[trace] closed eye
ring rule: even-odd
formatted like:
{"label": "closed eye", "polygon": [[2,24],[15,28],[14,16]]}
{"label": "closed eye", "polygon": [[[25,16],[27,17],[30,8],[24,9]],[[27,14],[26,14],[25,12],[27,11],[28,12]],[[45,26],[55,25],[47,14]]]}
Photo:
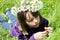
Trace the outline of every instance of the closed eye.
{"label": "closed eye", "polygon": [[28,20],[28,22],[29,22],[33,21],[33,17],[32,19]]}

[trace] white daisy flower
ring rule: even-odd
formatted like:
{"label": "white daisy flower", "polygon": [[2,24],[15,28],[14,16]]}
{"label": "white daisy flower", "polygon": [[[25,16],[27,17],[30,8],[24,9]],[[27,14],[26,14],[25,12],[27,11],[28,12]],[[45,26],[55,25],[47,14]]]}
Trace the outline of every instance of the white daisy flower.
{"label": "white daisy flower", "polygon": [[32,9],[31,9],[33,13],[35,10],[34,5],[32,5]]}
{"label": "white daisy flower", "polygon": [[26,11],[27,9],[26,5],[24,5],[24,10],[22,11]]}
{"label": "white daisy flower", "polygon": [[26,5],[26,9],[30,11],[30,5]]}
{"label": "white daisy flower", "polygon": [[39,9],[43,8],[43,4],[40,0],[38,3],[38,7]]}
{"label": "white daisy flower", "polygon": [[11,8],[12,11],[15,11],[16,9],[15,5],[14,7]]}
{"label": "white daisy flower", "polygon": [[17,12],[17,8],[15,6],[11,8],[11,11],[13,15]]}
{"label": "white daisy flower", "polygon": [[21,11],[25,10],[24,9],[24,6],[22,4],[20,7]]}
{"label": "white daisy flower", "polygon": [[19,9],[18,7],[16,13],[21,12],[20,6]]}
{"label": "white daisy flower", "polygon": [[18,11],[22,12],[21,11],[21,8],[19,6]]}

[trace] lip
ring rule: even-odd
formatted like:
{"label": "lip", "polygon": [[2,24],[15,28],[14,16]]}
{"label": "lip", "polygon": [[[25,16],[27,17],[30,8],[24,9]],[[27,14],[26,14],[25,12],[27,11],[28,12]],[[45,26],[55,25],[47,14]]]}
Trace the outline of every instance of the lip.
{"label": "lip", "polygon": [[40,24],[37,24],[33,26],[38,26]]}

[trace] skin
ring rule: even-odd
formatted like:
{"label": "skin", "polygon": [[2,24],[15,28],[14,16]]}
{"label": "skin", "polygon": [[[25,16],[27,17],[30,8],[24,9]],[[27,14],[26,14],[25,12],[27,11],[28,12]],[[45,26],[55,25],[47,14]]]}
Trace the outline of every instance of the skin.
{"label": "skin", "polygon": [[35,28],[39,27],[39,25],[40,19],[38,15],[36,18],[32,16],[33,15],[29,12],[27,12],[26,17],[26,23],[31,27]]}

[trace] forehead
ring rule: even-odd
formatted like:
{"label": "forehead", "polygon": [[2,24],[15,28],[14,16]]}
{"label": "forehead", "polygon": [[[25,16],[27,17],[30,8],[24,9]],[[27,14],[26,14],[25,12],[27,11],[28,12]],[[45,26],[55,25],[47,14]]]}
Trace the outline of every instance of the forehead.
{"label": "forehead", "polygon": [[32,14],[30,13],[32,12],[27,12],[26,15],[26,19],[28,20],[32,18],[34,18]]}

